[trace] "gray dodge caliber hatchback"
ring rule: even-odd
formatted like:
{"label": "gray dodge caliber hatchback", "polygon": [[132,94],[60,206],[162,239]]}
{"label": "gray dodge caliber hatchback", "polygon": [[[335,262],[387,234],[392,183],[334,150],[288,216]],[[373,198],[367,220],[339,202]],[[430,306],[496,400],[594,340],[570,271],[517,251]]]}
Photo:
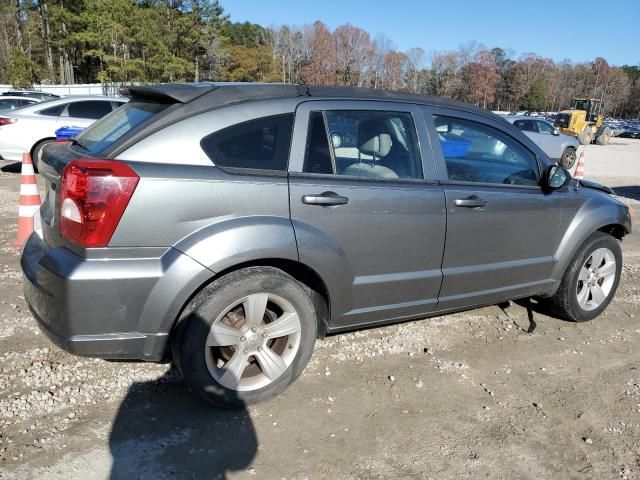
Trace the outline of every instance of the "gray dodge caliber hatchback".
{"label": "gray dodge caliber hatchback", "polygon": [[278,395],[299,376],[311,356],[317,336],[401,320],[417,319],[523,297],[537,297],[561,317],[579,322],[595,318],[605,309],[616,292],[622,267],[620,240],[631,231],[630,211],[606,187],[573,179],[512,124],[484,110],[442,98],[359,89],[256,84],[228,85],[204,83],[129,87],[130,102],[100,120],[69,143],[49,146],[40,171],[47,193],[41,209],[42,231],[31,235],[21,254],[27,302],[44,332],[61,348],[78,355],[157,361],[172,357],[190,388],[216,405],[233,407]]}

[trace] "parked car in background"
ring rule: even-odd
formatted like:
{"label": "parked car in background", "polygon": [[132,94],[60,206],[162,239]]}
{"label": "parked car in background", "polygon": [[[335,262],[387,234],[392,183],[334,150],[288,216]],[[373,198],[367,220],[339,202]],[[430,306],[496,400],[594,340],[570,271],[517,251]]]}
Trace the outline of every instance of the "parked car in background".
{"label": "parked car in background", "polygon": [[47,144],[55,141],[55,131],[63,126],[84,128],[128,101],[126,99],[94,96],[78,96],[57,99],[22,108],[13,112],[6,113],[4,118],[0,119],[0,155],[4,160],[19,161],[24,152],[30,152],[37,169],[41,158],[43,149]]}
{"label": "parked car in background", "polygon": [[576,155],[579,144],[578,140],[574,137],[562,134],[551,124],[545,120],[528,116],[506,116],[504,118],[526,134],[530,138],[552,159],[560,163],[563,167],[568,169],[572,168],[576,160]]}
{"label": "parked car in background", "polygon": [[45,101],[62,98],[58,95],[35,90],[12,90],[10,91],[4,92],[0,95],[5,96],[23,96],[40,99],[41,101]]}
{"label": "parked car in background", "polygon": [[[301,374],[312,353],[316,337],[335,332],[436,315],[536,295],[559,316],[575,321],[589,321],[603,312],[615,294],[622,268],[621,239],[632,230],[629,208],[614,198],[606,187],[574,179],[516,127],[486,110],[449,99],[378,90],[290,85],[222,85],[199,83],[127,87],[131,101],[79,134],[76,142],[55,143],[46,149],[41,168],[45,198],[41,207],[42,229],[31,235],[23,249],[21,263],[25,278],[25,298],[43,332],[59,346],[78,355],[158,361],[171,356],[190,389],[216,405],[238,407],[268,399],[281,392]],[[344,146],[344,134],[356,136]]]}
{"label": "parked car in background", "polygon": [[37,98],[22,96],[0,96],[0,114],[7,112],[26,106],[32,105],[43,101]]}
{"label": "parked car in background", "polygon": [[640,127],[628,127],[624,129],[624,131],[619,135],[620,137],[621,138],[640,138]]}

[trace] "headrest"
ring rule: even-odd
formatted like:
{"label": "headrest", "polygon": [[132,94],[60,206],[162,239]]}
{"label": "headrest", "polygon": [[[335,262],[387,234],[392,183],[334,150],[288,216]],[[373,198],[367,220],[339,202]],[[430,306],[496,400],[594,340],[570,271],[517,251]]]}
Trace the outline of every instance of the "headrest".
{"label": "headrest", "polygon": [[361,153],[378,157],[385,157],[389,152],[392,146],[392,141],[391,137],[387,132],[386,125],[381,121],[375,120],[361,122],[358,129],[358,148]]}

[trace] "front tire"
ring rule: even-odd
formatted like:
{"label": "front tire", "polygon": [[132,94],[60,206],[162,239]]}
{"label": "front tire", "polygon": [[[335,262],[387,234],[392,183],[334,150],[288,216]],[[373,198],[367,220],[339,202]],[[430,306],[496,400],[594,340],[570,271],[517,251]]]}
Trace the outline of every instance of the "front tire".
{"label": "front tire", "polygon": [[601,133],[597,136],[596,141],[597,144],[603,146],[609,144],[612,135],[611,134],[611,130],[608,128],[604,128]]}
{"label": "front tire", "polygon": [[582,145],[589,145],[592,143],[593,139],[593,133],[591,128],[589,125],[585,125],[585,126],[582,131],[578,137],[579,143]]}
{"label": "front tire", "polygon": [[182,315],[172,339],[173,358],[183,378],[191,390],[215,405],[230,408],[238,408],[263,401],[280,394],[300,375],[311,357],[317,334],[318,315],[314,306],[312,292],[283,271],[272,267],[250,267],[230,273],[213,282],[196,295]]}
{"label": "front tire", "polygon": [[553,311],[563,318],[579,322],[591,320],[600,315],[610,303],[616,292],[620,279],[622,267],[622,253],[619,241],[610,235],[600,232],[596,232],[587,239],[571,261],[561,281],[559,289],[548,301]]}
{"label": "front tire", "polygon": [[561,158],[560,162],[561,166],[567,169],[571,169],[574,165],[577,157],[576,153],[576,149],[571,147],[567,147],[564,151]]}

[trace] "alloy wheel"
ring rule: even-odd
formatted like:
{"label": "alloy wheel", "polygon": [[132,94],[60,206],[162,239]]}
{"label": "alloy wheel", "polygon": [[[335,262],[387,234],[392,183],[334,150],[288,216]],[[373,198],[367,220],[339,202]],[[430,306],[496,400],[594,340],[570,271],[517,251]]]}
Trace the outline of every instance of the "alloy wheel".
{"label": "alloy wheel", "polygon": [[569,149],[569,151],[565,156],[563,162],[563,167],[569,169],[573,167],[575,163],[577,157],[576,150],[573,149]]}
{"label": "alloy wheel", "polygon": [[227,307],[213,323],[206,339],[205,358],[208,370],[216,382],[229,389],[237,391],[248,391],[263,388],[275,381],[286,371],[293,361],[300,347],[301,333],[301,321],[294,307],[285,298],[269,293],[255,293],[242,298]]}
{"label": "alloy wheel", "polygon": [[616,273],[616,261],[613,252],[607,248],[599,248],[592,252],[583,265],[579,273],[576,291],[577,299],[581,308],[588,311],[596,309],[605,302],[611,292],[615,281]]}

